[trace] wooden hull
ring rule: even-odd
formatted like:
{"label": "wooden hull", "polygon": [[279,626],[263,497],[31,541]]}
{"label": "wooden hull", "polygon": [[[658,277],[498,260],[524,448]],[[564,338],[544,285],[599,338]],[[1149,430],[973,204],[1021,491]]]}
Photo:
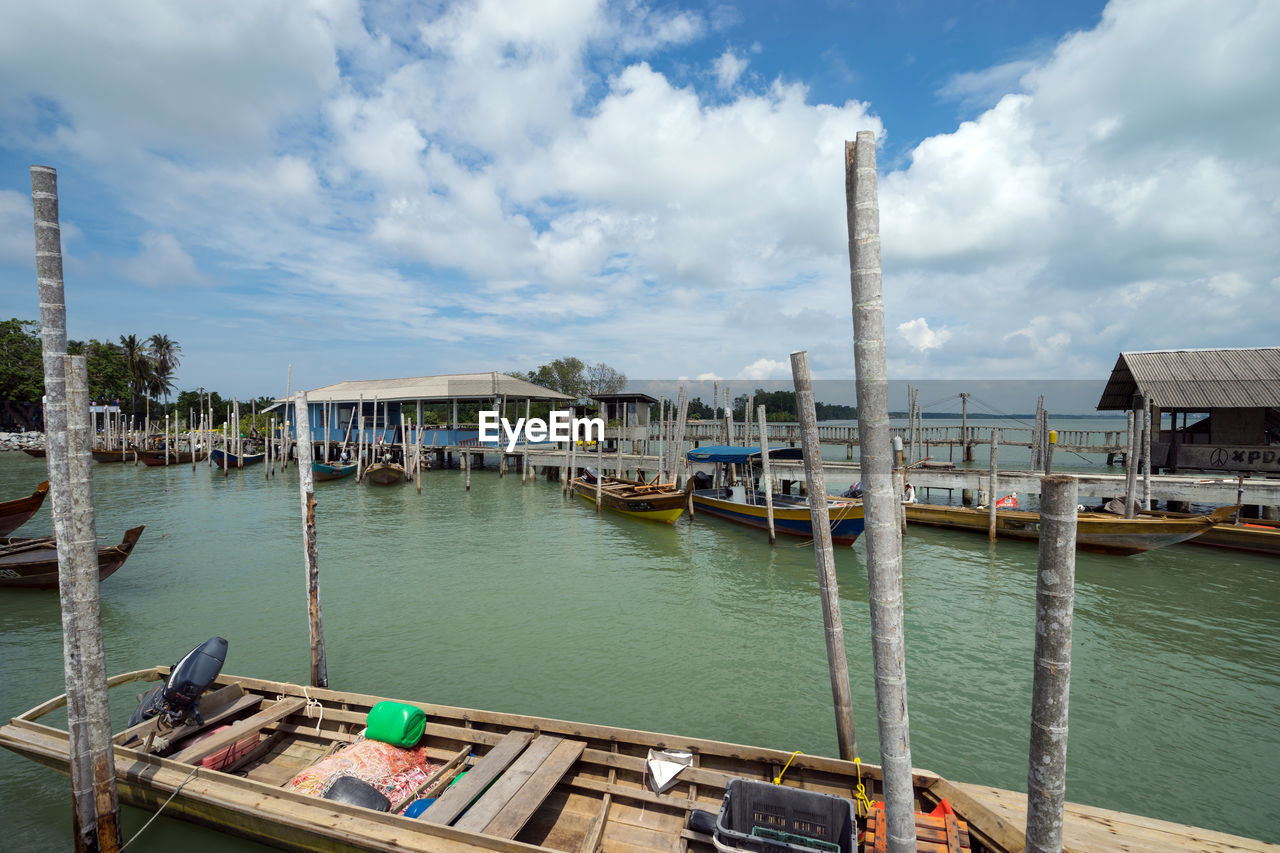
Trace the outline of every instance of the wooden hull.
{"label": "wooden hull", "polygon": [[[381,697],[223,675],[201,704],[207,720],[217,708],[235,709],[216,724],[233,724],[235,739],[257,732],[259,746],[245,760],[224,770],[191,770],[200,753],[166,746],[156,755],[141,751],[153,721],[116,735],[115,763],[121,801],[154,812],[172,795],[166,814],[293,851],[540,851],[688,851],[712,853],[711,837],[686,827],[691,809],[717,813],[731,779],[770,780],[786,766],[783,785],[848,798],[861,781],[872,800],[881,798],[881,772],[873,765],[750,746],[544,718],[410,702],[428,715],[419,746],[432,765],[420,789],[444,805],[456,787],[465,815],[455,819],[451,808],[415,819],[314,797],[289,788],[288,782],[331,749],[355,741],[369,710]],[[915,771],[913,778],[918,805],[927,811],[945,796],[954,808],[974,853],[1001,853],[1021,848],[1021,830],[996,816],[957,785],[926,771]],[[45,703],[0,727],[0,745],[66,774],[69,770],[67,733],[36,721],[65,703],[65,697]],[[690,750],[696,759],[662,795],[652,792],[644,761],[650,748]],[[113,677],[111,684],[163,679],[167,667]],[[471,778],[447,789],[459,769],[468,764]],[[478,799],[462,789],[471,784]]]}
{"label": "wooden hull", "polygon": [[0,503],[0,537],[7,536],[31,518],[41,507],[49,489],[49,481],[44,481],[38,485],[35,491],[29,496]]}
{"label": "wooden hull", "polygon": [[[1216,523],[1194,538],[1187,541],[1187,544],[1223,548],[1280,557],[1280,522],[1272,520],[1244,519],[1239,525],[1229,521]],[[1176,518],[1194,518],[1190,514],[1153,512],[1143,512],[1143,516],[1158,515],[1165,515]]]}
{"label": "wooden hull", "polygon": [[312,462],[313,479],[317,481],[326,481],[346,478],[356,473],[357,466],[356,462],[344,463],[330,463]]}
{"label": "wooden hull", "polygon": [[265,459],[265,453],[247,454],[240,456],[217,449],[213,449],[209,454],[208,458],[212,461],[214,466],[221,468],[225,456],[228,468],[237,468],[262,463]]}
{"label": "wooden hull", "polygon": [[405,481],[406,475],[405,469],[401,465],[390,463],[375,463],[365,470],[363,477],[375,485],[394,485]]}
{"label": "wooden hull", "polygon": [[195,462],[203,461],[208,458],[208,453],[202,450],[197,452],[194,459],[192,451],[170,451],[167,455],[162,451],[147,450],[137,452],[138,460],[144,465],[150,467],[185,464],[189,465]]}
{"label": "wooden hull", "polygon": [[[648,489],[640,482],[605,476],[601,484],[601,505],[609,510],[640,519],[672,524],[685,510],[688,500],[687,493],[673,488],[665,489]],[[574,493],[594,504],[596,484],[586,482],[580,477],[572,481]]]}
{"label": "wooden hull", "polygon": [[[763,492],[750,493],[751,501],[731,498],[729,489],[700,489],[693,492],[693,502],[696,512],[704,512],[742,525],[768,530],[767,511]],[[806,498],[774,494],[774,527],[776,533],[809,538],[813,536],[810,511]],[[827,498],[833,544],[851,545],[864,530],[864,509],[861,502]]]}
{"label": "wooden hull", "polygon": [[[1076,546],[1078,550],[1117,555],[1132,555],[1189,540],[1205,532],[1214,522],[1203,516],[1183,519],[1149,518],[1124,519],[1109,513],[1078,513]],[[905,505],[907,522],[986,534],[989,522],[987,510],[916,503]],[[1040,517],[1036,512],[1000,510],[996,514],[997,537],[1034,541],[1039,541]]]}
{"label": "wooden hull", "polygon": [[28,455],[37,458],[46,458],[46,450],[43,448],[22,448],[22,451]]}
{"label": "wooden hull", "polygon": [[[0,588],[45,589],[57,589],[59,585],[57,549],[51,538],[47,540],[31,540],[9,539],[0,540]],[[139,526],[126,532],[123,540],[118,545],[98,548],[99,581],[104,580],[121,567],[130,555],[145,527]],[[2,549],[31,542],[33,547],[11,553],[3,553]]]}
{"label": "wooden hull", "polygon": [[131,461],[135,458],[135,451],[131,449],[129,450],[92,450],[91,454],[94,461],[104,464],[117,463],[121,463]]}

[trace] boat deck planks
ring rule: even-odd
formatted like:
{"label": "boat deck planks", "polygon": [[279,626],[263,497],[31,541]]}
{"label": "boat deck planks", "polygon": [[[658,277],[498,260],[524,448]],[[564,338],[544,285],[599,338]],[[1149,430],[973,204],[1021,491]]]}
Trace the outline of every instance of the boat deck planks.
{"label": "boat deck planks", "polygon": [[[1211,830],[1068,802],[1064,817],[1064,847],[1082,853],[1174,853],[1181,851],[1199,851],[1203,853],[1280,853],[1280,846]],[[954,786],[968,794],[1012,826],[1024,826],[1026,817],[1026,794],[981,785],[952,782]]]}

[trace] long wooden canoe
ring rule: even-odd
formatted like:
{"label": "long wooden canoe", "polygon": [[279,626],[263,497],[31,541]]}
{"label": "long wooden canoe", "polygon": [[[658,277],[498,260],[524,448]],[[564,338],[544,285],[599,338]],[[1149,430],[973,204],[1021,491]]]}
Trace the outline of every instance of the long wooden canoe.
{"label": "long wooden canoe", "polygon": [[[674,488],[674,484],[647,484],[639,481],[615,477],[604,477],[600,485],[601,503],[602,507],[637,518],[672,524],[684,511],[688,502],[688,492]],[[594,503],[596,495],[596,485],[594,480],[589,481],[582,475],[571,481],[575,494]]]}
{"label": "long wooden canoe", "polygon": [[[852,799],[860,784],[872,801],[882,797],[881,773],[877,766],[779,750],[545,718],[411,702],[426,713],[425,731],[413,749],[417,784],[397,789],[390,813],[313,796],[321,759],[351,767],[344,754],[371,743],[360,738],[369,710],[381,697],[223,674],[200,702],[205,726],[230,726],[195,745],[191,737],[203,729],[193,724],[149,738],[157,726],[155,718],[115,735],[115,762],[120,801],[154,812],[173,797],[163,813],[292,851],[379,851],[449,853],[565,851],[713,852],[712,835],[689,825],[695,811],[718,814],[730,781],[771,782],[780,775],[788,796],[804,797],[796,789]],[[954,819],[936,818],[944,840],[949,829],[970,853],[1011,853],[1022,849],[1022,830],[996,815],[961,788],[930,772],[913,772],[917,810],[928,811],[945,798],[956,813]],[[37,721],[66,703],[62,696],[25,712],[0,729],[0,745],[63,773],[68,773],[68,733]],[[649,749],[690,751],[693,760],[662,793],[656,793],[646,768]],[[217,770],[196,765],[232,745],[245,747],[248,753]],[[167,666],[115,676],[109,684],[161,680]],[[408,802],[423,797],[438,797],[419,818],[400,815]]]}
{"label": "long wooden canoe", "polygon": [[[135,458],[135,450],[131,448],[126,450],[112,449],[95,449],[91,451],[92,458],[97,462],[106,464],[109,463],[120,463],[129,461]],[[140,450],[136,453],[140,455]]]}
{"label": "long wooden canoe", "polygon": [[[0,538],[0,588],[58,589],[58,560],[56,543],[52,537],[38,539]],[[123,540],[117,545],[98,548],[99,581],[104,580],[121,567],[128,558],[145,527],[140,526],[126,531]]]}
{"label": "long wooden canoe", "polygon": [[18,528],[32,517],[41,507],[49,489],[48,480],[39,484],[31,495],[21,498],[0,502],[0,537],[6,536]]}
{"label": "long wooden canoe", "polygon": [[225,456],[228,468],[238,468],[261,463],[265,460],[265,453],[249,453],[238,456],[220,449],[215,449],[208,453],[214,467],[222,468]]}
{"label": "long wooden canoe", "polygon": [[28,455],[37,458],[45,458],[47,454],[46,449],[42,447],[37,448],[27,447],[22,447],[22,451]]}
{"label": "long wooden canoe", "polygon": [[137,455],[138,461],[149,467],[183,464],[191,465],[193,461],[198,462],[208,459],[208,454],[205,450],[196,451],[194,461],[192,451],[178,451],[170,450],[167,454],[162,450],[138,450]]}
{"label": "long wooden canoe", "polygon": [[[1217,510],[1213,515],[1177,519],[1149,517],[1126,519],[1109,513],[1079,512],[1077,518],[1077,549],[1115,555],[1132,555],[1193,539],[1233,512],[1234,506]],[[911,523],[986,534],[990,518],[986,509],[917,503],[905,504],[907,522]],[[1034,541],[1039,541],[1040,513],[1018,510],[999,510],[996,515],[997,537]]]}

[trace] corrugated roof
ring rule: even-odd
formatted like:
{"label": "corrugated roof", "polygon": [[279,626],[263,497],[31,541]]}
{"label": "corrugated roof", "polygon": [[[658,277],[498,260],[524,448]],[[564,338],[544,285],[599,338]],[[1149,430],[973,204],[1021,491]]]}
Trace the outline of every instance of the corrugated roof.
{"label": "corrugated roof", "polygon": [[308,400],[312,402],[341,401],[355,401],[362,395],[366,401],[376,398],[381,401],[414,400],[446,401],[456,399],[486,399],[504,395],[508,398],[565,401],[573,400],[570,396],[502,373],[485,373],[454,374],[395,379],[357,380],[338,383],[308,391]]}
{"label": "corrugated roof", "polygon": [[1101,410],[1128,410],[1135,394],[1141,394],[1161,409],[1205,410],[1215,408],[1263,408],[1280,407],[1280,347],[1274,348],[1177,350],[1121,353],[1097,407]]}

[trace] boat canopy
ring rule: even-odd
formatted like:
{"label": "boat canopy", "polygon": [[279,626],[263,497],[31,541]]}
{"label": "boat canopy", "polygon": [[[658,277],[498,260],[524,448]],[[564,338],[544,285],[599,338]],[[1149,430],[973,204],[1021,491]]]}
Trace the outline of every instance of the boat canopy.
{"label": "boat canopy", "polygon": [[[697,448],[687,452],[687,457],[690,461],[735,464],[746,464],[760,459],[761,451],[759,447],[721,445]],[[803,458],[802,448],[786,447],[769,447],[770,459],[787,460],[798,460]]]}

